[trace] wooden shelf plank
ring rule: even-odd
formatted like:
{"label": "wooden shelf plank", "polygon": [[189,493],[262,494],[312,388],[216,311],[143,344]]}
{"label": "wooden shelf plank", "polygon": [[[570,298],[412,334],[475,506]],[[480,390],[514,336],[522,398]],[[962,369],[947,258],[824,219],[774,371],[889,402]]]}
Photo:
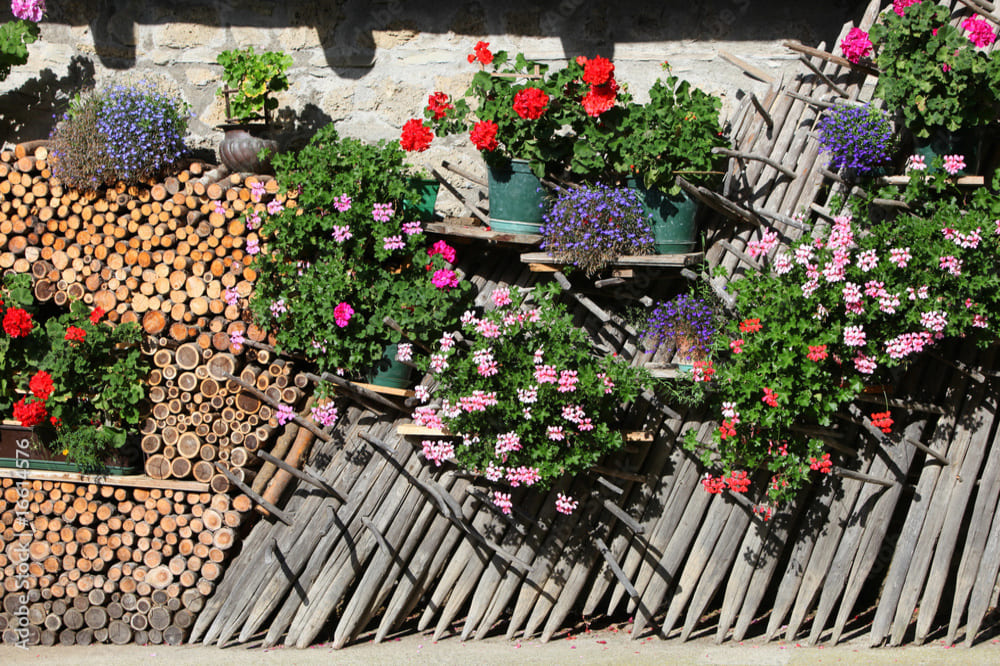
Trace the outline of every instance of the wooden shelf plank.
{"label": "wooden shelf plank", "polygon": [[383,386],[359,382],[354,382],[355,385],[376,393],[387,395],[402,397],[411,397],[415,395],[414,391],[409,389],[403,389]]}
{"label": "wooden shelf plank", "polygon": [[[399,424],[396,428],[397,434],[404,436],[410,435],[415,436],[447,437],[452,436],[448,431],[410,423],[406,424]],[[629,442],[646,443],[651,443],[654,439],[654,433],[646,431],[630,431],[623,433],[625,441]]]}
{"label": "wooden shelf plank", "polygon": [[425,230],[436,234],[496,242],[530,246],[534,246],[540,243],[542,236],[535,234],[523,234],[493,231],[481,226],[475,226],[461,223],[455,220],[447,220],[443,222],[425,223]]}
{"label": "wooden shelf plank", "polygon": [[[683,268],[701,263],[705,256],[703,252],[663,255],[629,255],[621,256],[610,265],[618,267],[674,268]],[[560,261],[545,252],[530,252],[521,254],[521,262],[531,265],[548,266],[566,265],[566,262]]]}
{"label": "wooden shelf plank", "polygon": [[33,480],[48,480],[60,482],[157,489],[166,489],[190,492],[210,492],[209,484],[193,481],[167,480],[159,480],[143,475],[119,476],[93,475],[65,472],[26,469],[0,468],[0,478],[26,479]]}

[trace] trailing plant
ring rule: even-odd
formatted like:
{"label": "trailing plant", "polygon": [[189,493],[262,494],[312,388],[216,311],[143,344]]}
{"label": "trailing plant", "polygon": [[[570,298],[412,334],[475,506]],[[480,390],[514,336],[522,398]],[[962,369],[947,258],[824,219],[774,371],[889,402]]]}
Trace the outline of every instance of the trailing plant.
{"label": "trailing plant", "polygon": [[875,63],[880,71],[875,95],[884,99],[888,107],[901,112],[905,125],[919,138],[926,138],[938,127],[952,131],[983,126],[994,122],[1000,110],[1000,53],[982,50],[996,39],[993,29],[984,19],[971,18],[964,21],[961,28],[951,25],[949,8],[930,1],[897,5],[893,12],[884,12],[869,33],[876,52]]}
{"label": "trailing plant", "polygon": [[[491,482],[512,487],[537,484],[544,488],[560,476],[578,474],[595,465],[603,456],[620,448],[624,436],[613,427],[620,421],[622,405],[636,399],[649,375],[618,357],[594,354],[585,333],[573,325],[571,314],[555,299],[559,288],[554,283],[523,291],[498,286],[492,293],[491,309],[483,313],[467,312],[462,319],[462,344],[457,343],[455,334],[444,334],[429,358],[420,360],[439,383],[433,394],[427,386],[417,387],[418,400],[434,402],[417,407],[413,415],[417,424],[446,429],[459,440],[448,443],[424,442],[425,456],[438,464],[453,457],[459,466],[485,476]],[[493,500],[504,511],[510,513],[509,494],[497,490]]]}
{"label": "trailing plant", "polygon": [[[767,493],[774,502],[790,498],[812,470],[830,471],[829,454],[823,454],[823,440],[802,433],[801,426],[831,427],[835,416],[869,384],[885,382],[916,356],[946,338],[980,334],[991,340],[999,323],[1000,282],[995,259],[1000,248],[997,219],[1000,214],[1000,200],[985,188],[963,202],[946,194],[932,201],[911,201],[912,211],[885,222],[873,215],[866,199],[851,199],[848,210],[836,218],[829,229],[777,255],[768,274],[758,274],[736,282],[738,318],[727,325],[712,348],[718,367],[711,405],[721,423],[709,442],[699,442],[688,432],[687,444],[703,451],[707,463],[717,463],[730,473],[742,469],[752,477],[763,469],[772,476]],[[921,172],[914,172],[904,197],[925,196],[931,186],[945,191],[946,176],[936,176],[927,181]],[[892,409],[869,415],[885,431],[891,431]],[[878,194],[885,199],[901,196],[895,188]]]}
{"label": "trailing plant", "polygon": [[256,321],[274,332],[280,347],[315,361],[323,370],[341,368],[363,373],[380,359],[387,345],[400,341],[400,333],[383,321],[388,316],[413,338],[433,340],[443,328],[455,322],[470,285],[454,270],[455,250],[441,241],[431,246],[419,222],[406,221],[401,213],[404,198],[416,199],[398,144],[381,142],[373,146],[351,138],[340,138],[332,124],[320,130],[300,152],[276,156],[274,165],[283,194],[266,205],[260,200],[247,212],[248,228],[260,230],[262,239],[250,237],[258,279],[250,305]]}
{"label": "trailing plant", "polygon": [[[660,302],[649,311],[640,324],[642,338],[649,339],[657,346],[671,343],[684,360],[702,360],[709,355],[718,327],[719,317],[712,303],[705,299],[694,295],[682,294],[666,302]],[[653,348],[648,353],[655,352]]]}
{"label": "trailing plant", "polygon": [[68,312],[60,314],[46,310],[33,301],[30,275],[16,274],[5,276],[1,292],[2,330],[0,334],[0,411],[27,427],[34,427],[54,452],[64,452],[69,459],[87,467],[99,467],[103,456],[125,445],[128,433],[136,431],[143,415],[148,364],[139,347],[142,331],[135,322],[112,326],[103,321],[104,313],[99,307],[90,311],[81,301],[73,301]]}
{"label": "trailing plant", "polygon": [[[257,54],[251,46],[244,49],[223,51],[217,58],[217,63],[223,66],[223,80],[229,89],[228,96],[227,111],[230,115],[226,122],[245,122],[262,118],[267,123],[269,111],[277,107],[278,101],[268,95],[271,93],[286,90],[289,83],[285,72],[293,63],[292,57],[281,51],[269,51]],[[218,96],[227,96],[227,91],[225,87],[218,91]]]}
{"label": "trailing plant", "polygon": [[132,85],[112,85],[102,89],[79,94],[71,101],[69,109],[52,132],[53,174],[70,187],[87,190],[120,182],[131,184],[157,177],[179,161],[188,152],[184,139],[189,117],[189,105],[146,83]]}
{"label": "trailing plant", "polygon": [[569,262],[585,271],[588,276],[598,272],[621,255],[640,255],[653,253],[653,237],[649,221],[634,190],[598,185],[566,189],[555,196],[544,216],[544,223],[540,231],[543,237],[541,248],[559,260]]}
{"label": "trailing plant", "polygon": [[884,113],[870,105],[862,106],[843,106],[835,107],[827,111],[817,125],[821,150],[830,156],[830,167],[840,169],[849,169],[859,175],[867,175],[880,167],[887,166],[891,159],[894,132],[891,121]]}

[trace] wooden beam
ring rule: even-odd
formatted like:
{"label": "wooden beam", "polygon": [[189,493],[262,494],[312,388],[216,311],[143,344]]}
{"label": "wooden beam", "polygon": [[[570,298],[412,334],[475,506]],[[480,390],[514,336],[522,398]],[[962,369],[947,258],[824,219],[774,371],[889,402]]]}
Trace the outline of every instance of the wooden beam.
{"label": "wooden beam", "polygon": [[773,130],[774,124],[773,118],[753,92],[750,92],[749,97],[751,102],[763,119],[769,130]]}
{"label": "wooden beam", "polygon": [[834,55],[823,50],[807,46],[794,41],[788,40],[784,42],[784,46],[793,51],[806,55],[820,58],[844,67],[847,67],[871,76],[878,76],[878,70],[868,65],[860,63],[854,63],[842,57]]}
{"label": "wooden beam", "polygon": [[271,463],[303,481],[319,488],[342,503],[346,503],[347,499],[342,493],[324,480],[289,464],[284,460],[274,456],[262,449],[255,452],[257,456],[266,461]]}
{"label": "wooden beam", "polygon": [[594,538],[594,544],[605,560],[612,572],[631,599],[638,601],[640,595],[632,583],[625,574],[611,552],[600,538]]}
{"label": "wooden beam", "polygon": [[[672,268],[677,268],[696,265],[702,262],[705,256],[703,252],[689,253],[665,255],[622,255],[608,265],[616,267]],[[529,252],[521,254],[520,262],[528,264],[539,264],[547,266],[565,266],[568,262],[557,259],[546,252]]]}
{"label": "wooden beam", "polygon": [[518,245],[534,246],[540,244],[542,236],[535,234],[523,234],[493,231],[485,227],[459,223],[446,220],[442,222],[428,223],[423,226],[427,232],[443,235],[482,240],[491,242]]}
{"label": "wooden beam", "polygon": [[868,483],[872,483],[886,487],[891,487],[895,485],[892,481],[875,477],[870,475],[850,470],[837,466],[833,466],[831,470],[832,473],[842,477],[857,480]]}
{"label": "wooden beam", "polygon": [[774,82],[774,78],[769,74],[759,68],[748,63],[725,51],[720,50],[718,53],[723,59],[744,71],[747,75],[769,84]]}
{"label": "wooden beam", "polygon": [[719,154],[740,159],[746,159],[760,161],[775,169],[790,178],[797,176],[795,171],[782,165],[778,162],[769,157],[748,152],[734,150],[722,147],[713,147],[711,153]]}
{"label": "wooden beam", "polygon": [[25,469],[0,468],[0,478],[44,480],[82,484],[92,484],[100,486],[110,486],[174,490],[188,492],[210,492],[209,484],[193,481],[169,480],[159,480],[143,475],[112,476],[108,475],[96,475],[67,472]]}
{"label": "wooden beam", "polygon": [[800,55],[800,61],[808,67],[812,71],[830,88],[843,98],[848,98],[851,96],[842,87],[837,84],[819,68],[815,65],[804,55]]}

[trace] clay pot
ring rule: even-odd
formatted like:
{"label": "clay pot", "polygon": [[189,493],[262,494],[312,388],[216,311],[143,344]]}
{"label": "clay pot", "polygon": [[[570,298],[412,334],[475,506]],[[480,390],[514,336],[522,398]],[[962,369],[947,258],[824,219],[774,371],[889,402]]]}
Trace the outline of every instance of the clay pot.
{"label": "clay pot", "polygon": [[272,139],[265,138],[266,128],[262,126],[242,125],[224,125],[225,136],[219,146],[218,152],[221,162],[233,172],[267,173],[271,171],[269,157],[261,160],[259,156],[260,152],[265,149],[271,154],[277,153],[278,143]]}

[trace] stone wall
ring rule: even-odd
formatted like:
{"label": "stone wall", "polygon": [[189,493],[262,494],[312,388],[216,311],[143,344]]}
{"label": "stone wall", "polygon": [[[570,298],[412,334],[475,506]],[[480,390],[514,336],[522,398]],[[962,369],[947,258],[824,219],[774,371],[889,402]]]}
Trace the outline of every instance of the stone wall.
{"label": "stone wall", "polygon": [[[221,68],[214,62],[220,51],[252,45],[258,50],[282,49],[294,57],[290,89],[279,96],[280,115],[293,145],[327,122],[336,122],[341,133],[366,139],[395,139],[404,120],[419,114],[431,91],[462,92],[475,69],[465,61],[476,41],[558,65],[568,57],[599,54],[614,58],[619,79],[629,82],[640,98],[667,59],[677,74],[723,97],[727,112],[736,103],[735,90],[763,88],[717,55],[723,49],[777,76],[794,69],[796,57],[780,46],[783,39],[833,43],[843,23],[856,14],[859,3],[850,0],[812,5],[790,0],[724,0],[647,2],[571,0],[545,5],[517,0],[506,2],[368,2],[361,0],[266,2],[262,0],[163,1],[51,0],[39,41],[30,47],[31,59],[0,85],[0,137],[11,143],[45,136],[73,93],[84,86],[131,77],[161,80],[192,104],[191,144],[209,155],[223,135],[215,127],[223,118],[223,105],[215,95]],[[445,156],[471,169],[482,169],[481,162],[462,137],[451,137],[418,156],[417,162],[437,165]]]}

